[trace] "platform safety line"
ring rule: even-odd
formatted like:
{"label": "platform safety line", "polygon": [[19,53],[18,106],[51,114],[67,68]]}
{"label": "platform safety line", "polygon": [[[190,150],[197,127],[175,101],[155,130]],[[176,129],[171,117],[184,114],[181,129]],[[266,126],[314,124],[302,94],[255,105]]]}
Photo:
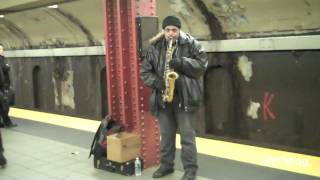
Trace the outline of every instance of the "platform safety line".
{"label": "platform safety line", "polygon": [[[277,169],[303,174],[320,177],[320,157],[283,151],[259,147],[228,142],[209,139],[201,138],[196,138],[198,153],[233,160],[256,165]],[[178,134],[177,137],[176,142],[180,149],[180,137]]]}
{"label": "platform safety line", "polygon": [[[320,177],[320,157],[313,156],[277,150],[246,145],[202,138],[197,137],[196,140],[198,153],[237,161],[262,166],[277,169],[303,174]],[[28,110],[16,108],[10,108],[10,112],[9,115],[18,118],[40,122],[60,126],[92,132],[96,131],[100,123],[100,121],[86,119],[74,117]],[[176,137],[176,144],[177,148],[181,149],[179,133]]]}
{"label": "platform safety line", "polygon": [[92,132],[96,132],[100,124],[100,121],[74,117],[62,115],[47,113],[35,111],[16,108],[10,108],[10,110],[9,115],[13,117],[40,122],[54,125],[66,127],[85,131]]}

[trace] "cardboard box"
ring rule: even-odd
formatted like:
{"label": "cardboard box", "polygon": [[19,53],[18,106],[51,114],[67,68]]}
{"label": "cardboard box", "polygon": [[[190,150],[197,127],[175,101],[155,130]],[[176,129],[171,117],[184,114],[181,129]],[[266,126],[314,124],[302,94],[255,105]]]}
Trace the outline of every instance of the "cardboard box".
{"label": "cardboard box", "polygon": [[112,161],[119,162],[125,162],[136,158],[140,156],[140,148],[141,144],[139,135],[125,132],[120,132],[122,133],[118,133],[107,136],[107,159]]}

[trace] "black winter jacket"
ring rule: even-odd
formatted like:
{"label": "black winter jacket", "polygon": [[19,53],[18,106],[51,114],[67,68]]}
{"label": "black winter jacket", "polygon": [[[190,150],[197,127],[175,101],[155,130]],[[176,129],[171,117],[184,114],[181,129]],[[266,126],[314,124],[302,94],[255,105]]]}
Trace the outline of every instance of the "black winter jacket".
{"label": "black winter jacket", "polygon": [[9,73],[10,69],[9,65],[5,63],[4,56],[0,55],[0,91],[2,91],[2,93],[5,89],[9,89],[10,83]]}
{"label": "black winter jacket", "polygon": [[[190,35],[180,31],[180,38],[179,36],[177,47],[173,56],[174,58],[179,60],[179,67],[175,71],[179,74],[179,78],[175,81],[175,87],[174,102],[178,101],[178,105],[186,111],[192,111],[196,109],[201,104],[203,96],[203,76],[207,67],[208,62],[206,55],[198,41],[197,41]],[[166,52],[165,39],[163,35],[162,35],[153,42],[151,44],[144,60],[140,68],[140,78],[143,80],[144,84],[154,89],[150,98],[150,105],[151,111],[156,115],[159,109],[160,108],[165,108],[166,104],[162,100],[161,96],[161,92],[157,91],[154,85],[156,80],[160,78],[163,79],[164,67]]]}

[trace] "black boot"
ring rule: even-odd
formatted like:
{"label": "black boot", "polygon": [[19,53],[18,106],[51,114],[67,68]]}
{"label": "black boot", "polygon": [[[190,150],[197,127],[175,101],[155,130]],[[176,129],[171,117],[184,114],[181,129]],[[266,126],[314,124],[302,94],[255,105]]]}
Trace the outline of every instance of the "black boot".
{"label": "black boot", "polygon": [[17,124],[12,122],[12,121],[8,115],[8,112],[1,112],[1,114],[3,121],[4,126],[8,128],[16,127],[17,125]]}
{"label": "black boot", "polygon": [[4,128],[5,126],[3,121],[1,117],[0,119],[0,128]]}
{"label": "black boot", "polygon": [[9,122],[11,123],[4,124],[4,126],[8,128],[16,127],[19,126],[15,123]]}
{"label": "black boot", "polygon": [[185,172],[181,180],[195,180],[196,176],[196,171],[185,171]]}
{"label": "black boot", "polygon": [[4,168],[7,163],[6,159],[3,154],[3,152],[0,152],[0,167],[3,168]]}
{"label": "black boot", "polygon": [[159,168],[154,172],[152,177],[155,178],[160,178],[169,174],[173,173],[174,171],[174,169],[172,168],[167,168],[161,167]]}

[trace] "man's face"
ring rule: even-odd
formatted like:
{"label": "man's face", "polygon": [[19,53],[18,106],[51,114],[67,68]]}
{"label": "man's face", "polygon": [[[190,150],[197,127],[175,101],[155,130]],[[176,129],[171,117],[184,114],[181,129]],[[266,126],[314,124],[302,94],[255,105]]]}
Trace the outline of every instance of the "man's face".
{"label": "man's face", "polygon": [[4,50],[3,46],[0,45],[0,55],[3,55],[4,54]]}
{"label": "man's face", "polygon": [[169,25],[170,26],[166,26],[164,30],[165,37],[168,41],[170,39],[177,40],[180,34],[180,30],[179,28],[175,26]]}

